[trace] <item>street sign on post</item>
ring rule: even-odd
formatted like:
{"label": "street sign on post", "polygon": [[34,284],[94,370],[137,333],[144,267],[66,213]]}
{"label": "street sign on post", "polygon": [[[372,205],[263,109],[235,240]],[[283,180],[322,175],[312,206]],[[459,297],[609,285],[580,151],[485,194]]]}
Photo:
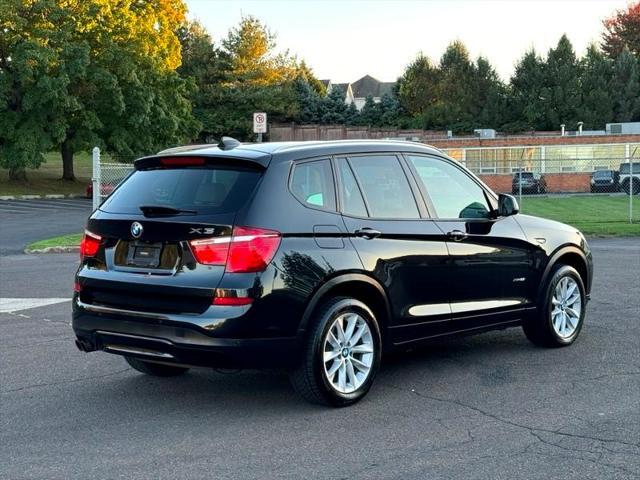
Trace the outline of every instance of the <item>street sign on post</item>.
{"label": "street sign on post", "polygon": [[267,114],[263,112],[255,112],[253,115],[253,130],[258,136],[258,142],[262,142],[262,134],[267,132]]}

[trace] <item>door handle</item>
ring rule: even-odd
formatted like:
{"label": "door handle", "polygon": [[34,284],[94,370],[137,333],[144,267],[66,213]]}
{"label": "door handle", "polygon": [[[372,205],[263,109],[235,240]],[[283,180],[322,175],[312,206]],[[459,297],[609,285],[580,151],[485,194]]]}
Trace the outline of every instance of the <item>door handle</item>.
{"label": "door handle", "polygon": [[454,230],[447,232],[447,234],[446,235],[448,239],[451,239],[455,241],[459,241],[463,240],[468,237],[468,234],[462,231],[458,230]]}
{"label": "door handle", "polygon": [[358,229],[354,232],[355,236],[370,240],[378,237],[383,233],[379,231],[368,227],[364,227],[359,229]]}

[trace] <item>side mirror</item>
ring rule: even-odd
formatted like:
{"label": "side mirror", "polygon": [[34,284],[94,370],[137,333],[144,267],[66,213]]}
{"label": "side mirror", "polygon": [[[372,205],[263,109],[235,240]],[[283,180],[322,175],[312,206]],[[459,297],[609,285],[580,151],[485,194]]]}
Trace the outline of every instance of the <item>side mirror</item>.
{"label": "side mirror", "polygon": [[499,194],[498,201],[498,215],[502,217],[514,215],[519,212],[519,205],[515,197],[511,195],[507,194]]}

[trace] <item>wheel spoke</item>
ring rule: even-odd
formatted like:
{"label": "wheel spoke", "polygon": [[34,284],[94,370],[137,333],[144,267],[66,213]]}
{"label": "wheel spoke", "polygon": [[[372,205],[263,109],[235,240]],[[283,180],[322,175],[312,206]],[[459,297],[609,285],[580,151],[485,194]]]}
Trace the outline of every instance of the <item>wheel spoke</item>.
{"label": "wheel spoke", "polygon": [[361,371],[366,372],[370,367],[370,365],[365,363],[361,360],[358,359],[354,357],[351,357],[351,360],[355,367],[359,369]]}
{"label": "wheel spoke", "polygon": [[573,306],[574,304],[580,300],[580,294],[578,293],[576,293],[567,299],[567,305]]}
{"label": "wheel spoke", "polygon": [[577,289],[577,285],[574,281],[569,284],[569,288],[567,289],[566,296],[567,300],[570,296],[572,296],[574,291]]}
{"label": "wheel spoke", "polygon": [[333,378],[337,370],[338,370],[342,363],[340,359],[336,359],[333,363],[329,370],[327,370],[327,375],[330,380],[333,381]]}
{"label": "wheel spoke", "polygon": [[338,319],[335,324],[337,332],[337,337],[340,343],[344,345],[345,339],[345,335],[342,323],[343,319],[342,317],[338,318]]}
{"label": "wheel spoke", "polygon": [[572,308],[566,308],[565,311],[568,315],[570,317],[574,317],[572,318],[578,319],[579,317],[580,316],[578,312]]}
{"label": "wheel spoke", "polygon": [[357,315],[351,315],[347,317],[347,326],[345,330],[345,342],[349,343],[354,331],[355,327],[357,323],[358,317]]}
{"label": "wheel spoke", "polygon": [[350,341],[351,346],[355,345],[360,339],[368,327],[363,323],[354,334],[351,338]]}
{"label": "wheel spoke", "polygon": [[341,362],[339,367],[338,374],[338,386],[342,392],[346,390],[346,366],[344,362]]}
{"label": "wheel spoke", "polygon": [[332,331],[330,329],[329,333],[328,338],[327,338],[329,342],[335,349],[339,349],[340,347],[339,341],[338,340]]}
{"label": "wheel spoke", "polygon": [[356,346],[352,348],[352,352],[355,353],[372,353],[373,351],[373,346],[371,345],[366,344],[362,344]]}
{"label": "wheel spoke", "polygon": [[558,300],[556,296],[553,296],[552,299],[552,304],[555,305],[553,306],[558,305],[562,303],[560,300]]}
{"label": "wheel spoke", "polygon": [[332,351],[325,351],[324,354],[324,362],[328,362],[339,356],[341,352],[339,351],[341,350],[334,350]]}
{"label": "wheel spoke", "polygon": [[358,388],[356,375],[352,364],[350,360],[345,361],[346,366],[347,374],[348,381],[354,389]]}
{"label": "wheel spoke", "polygon": [[556,309],[552,310],[551,315],[554,317],[561,313],[561,309],[559,308],[554,308]]}

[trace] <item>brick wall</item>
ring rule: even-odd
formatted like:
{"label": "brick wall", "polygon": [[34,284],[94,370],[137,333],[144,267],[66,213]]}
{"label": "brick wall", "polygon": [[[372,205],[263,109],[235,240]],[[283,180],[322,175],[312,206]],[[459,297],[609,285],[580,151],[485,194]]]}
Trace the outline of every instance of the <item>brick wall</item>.
{"label": "brick wall", "polygon": [[[547,183],[547,193],[590,192],[590,173],[553,173],[544,175]],[[498,193],[511,193],[513,175],[479,175],[479,178],[493,190]]]}
{"label": "brick wall", "polygon": [[492,139],[469,138],[449,139],[433,139],[427,143],[438,148],[490,147],[528,146],[549,145],[566,145],[589,144],[628,143],[636,143],[640,142],[640,135],[621,135],[575,136],[529,137],[504,137]]}

